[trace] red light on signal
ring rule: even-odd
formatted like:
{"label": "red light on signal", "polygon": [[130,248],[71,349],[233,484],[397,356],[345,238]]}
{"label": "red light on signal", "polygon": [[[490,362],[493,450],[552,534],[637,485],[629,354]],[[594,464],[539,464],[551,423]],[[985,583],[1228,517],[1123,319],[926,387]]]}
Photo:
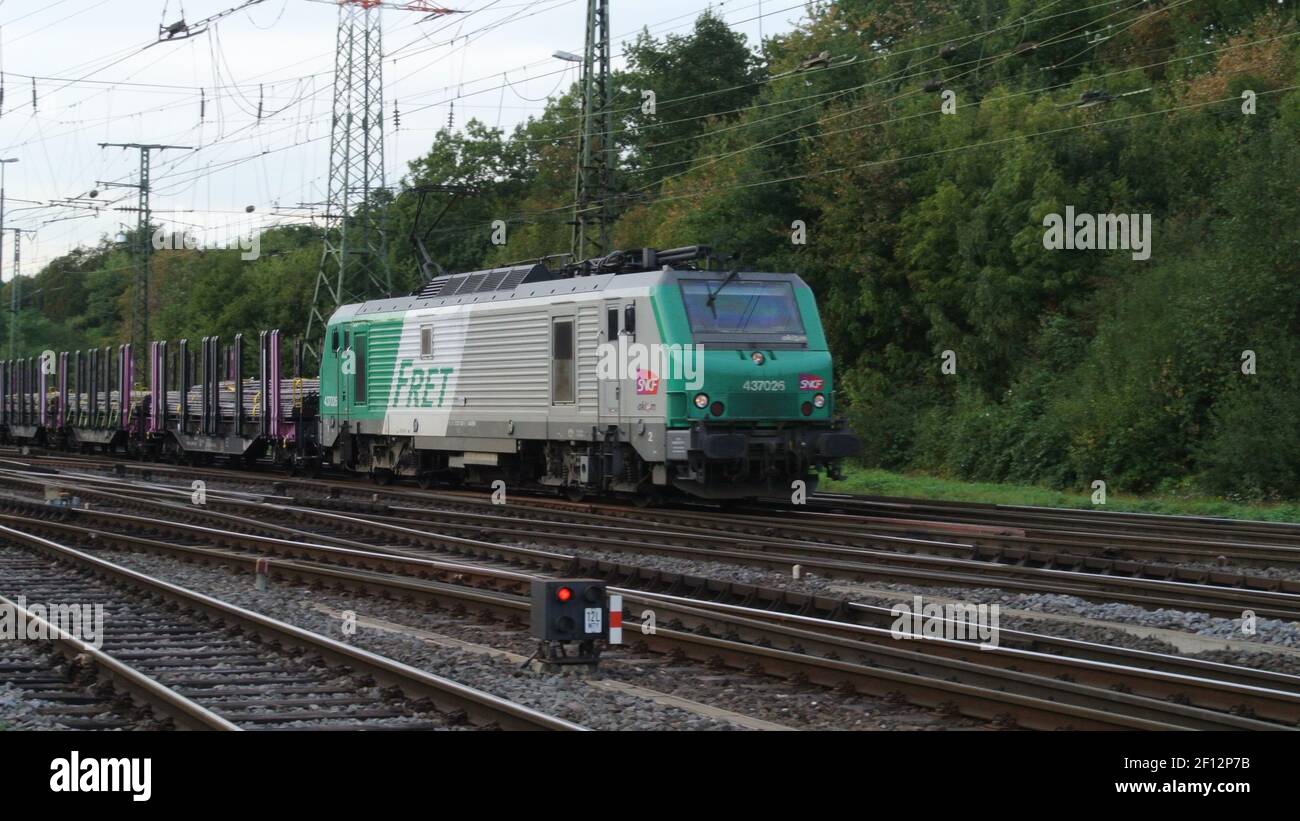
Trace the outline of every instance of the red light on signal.
{"label": "red light on signal", "polygon": [[567,602],[572,598],[573,593],[570,587],[561,587],[556,592],[557,600],[561,602]]}

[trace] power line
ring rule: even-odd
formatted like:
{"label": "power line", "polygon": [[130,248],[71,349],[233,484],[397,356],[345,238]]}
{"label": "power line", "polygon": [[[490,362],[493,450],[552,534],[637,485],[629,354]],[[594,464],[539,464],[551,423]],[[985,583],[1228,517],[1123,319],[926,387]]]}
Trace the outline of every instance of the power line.
{"label": "power line", "polygon": [[152,153],[170,150],[193,150],[187,146],[159,144],[124,143],[100,143],[101,148],[117,147],[124,149],[138,149],[140,153],[139,181],[135,185],[120,183],[105,183],[119,187],[132,187],[139,190],[138,204],[134,209],[126,208],[121,210],[135,210],[138,216],[136,241],[139,267],[135,285],[134,313],[132,319],[134,349],[143,369],[149,342],[149,260],[152,249],[150,203],[150,168]]}

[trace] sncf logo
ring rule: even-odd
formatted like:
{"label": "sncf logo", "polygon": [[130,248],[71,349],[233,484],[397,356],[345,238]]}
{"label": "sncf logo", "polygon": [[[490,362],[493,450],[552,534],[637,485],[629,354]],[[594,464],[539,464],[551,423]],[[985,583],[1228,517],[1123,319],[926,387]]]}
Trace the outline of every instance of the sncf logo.
{"label": "sncf logo", "polygon": [[636,389],[637,395],[653,395],[658,393],[660,380],[658,376],[652,371],[643,369],[637,369]]}
{"label": "sncf logo", "polygon": [[804,374],[799,375],[799,389],[802,391],[812,391],[823,390],[825,383],[824,378],[818,375]]}

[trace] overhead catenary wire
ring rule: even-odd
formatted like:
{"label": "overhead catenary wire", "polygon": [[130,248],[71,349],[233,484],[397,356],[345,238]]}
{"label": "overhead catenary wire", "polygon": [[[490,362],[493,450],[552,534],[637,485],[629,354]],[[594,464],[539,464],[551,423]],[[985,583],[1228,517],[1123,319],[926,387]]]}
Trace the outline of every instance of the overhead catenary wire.
{"label": "overhead catenary wire", "polygon": [[312,141],[313,143],[313,140]]}
{"label": "overhead catenary wire", "polygon": [[[232,120],[228,118],[228,133],[221,133],[220,139],[204,145],[205,155],[221,146],[235,146],[224,151],[217,161],[188,158],[178,159],[174,167],[167,168],[158,178],[160,186],[168,186],[168,194],[183,193],[185,184],[192,184],[203,178],[203,173],[220,174],[252,161],[268,162],[270,151],[281,154],[322,141],[323,137],[316,132],[302,132],[303,122],[321,124],[324,118],[312,118],[306,121],[298,113],[291,113],[289,117],[260,133],[254,133],[259,130],[259,120],[256,114],[256,102],[244,113],[248,120],[242,120],[237,116]],[[227,88],[236,84],[246,100],[257,90],[245,79],[235,80],[227,64],[218,68],[221,79]],[[467,87],[471,80],[465,80],[466,87],[453,95],[450,99],[458,101],[458,106],[463,112],[465,105],[463,101],[482,91]],[[503,78],[503,71],[492,76],[496,83],[493,88],[499,89],[498,95],[503,94],[507,83],[518,83],[522,79],[513,74]],[[403,95],[402,115],[404,119],[416,117],[422,104],[413,102],[407,107],[407,96]],[[302,106],[304,113],[309,104],[316,101],[316,95],[310,95],[308,89],[304,88],[296,101],[291,102]],[[262,142],[258,150],[245,156],[230,156],[248,144]],[[769,105],[774,109],[798,105],[794,100],[782,100],[773,102],[763,101],[763,105]],[[41,101],[41,116],[45,115],[46,103],[50,95],[42,90]],[[417,128],[421,121],[412,119],[410,123],[402,122],[403,129]],[[822,99],[842,92],[836,91],[808,96],[813,98]],[[298,136],[302,138],[293,140],[287,144],[277,144],[287,136]],[[658,127],[660,123],[647,123],[640,126],[644,128]],[[671,106],[672,100],[659,100],[660,106]],[[415,55],[404,53],[395,56],[399,59]],[[700,138],[706,139],[713,133],[709,129]],[[327,76],[330,72],[320,72],[310,76]],[[195,168],[196,163],[209,162],[207,166]],[[111,82],[102,81],[106,88],[114,87]],[[260,123],[270,125],[270,115]],[[59,129],[45,132],[54,137]],[[570,68],[566,66],[561,72],[560,82],[563,83],[563,72]],[[525,8],[537,4],[514,4]],[[683,121],[691,118],[677,118],[669,122]],[[503,104],[498,99],[497,106],[499,112]],[[461,42],[457,42],[455,50],[460,51]],[[430,105],[435,106],[447,101],[441,100]],[[39,143],[39,139],[33,137],[30,143]],[[711,89],[707,94],[722,93]],[[740,113],[745,109],[739,109],[730,113]],[[418,47],[413,47],[407,51],[415,52]],[[926,45],[916,46],[918,50],[928,46]],[[278,131],[274,129],[279,126],[286,126]],[[237,101],[232,101],[232,106],[237,106]],[[770,82],[769,78],[758,82]],[[197,85],[190,88],[203,88]],[[743,127],[736,131],[745,131]],[[34,123],[32,130],[37,129]]]}

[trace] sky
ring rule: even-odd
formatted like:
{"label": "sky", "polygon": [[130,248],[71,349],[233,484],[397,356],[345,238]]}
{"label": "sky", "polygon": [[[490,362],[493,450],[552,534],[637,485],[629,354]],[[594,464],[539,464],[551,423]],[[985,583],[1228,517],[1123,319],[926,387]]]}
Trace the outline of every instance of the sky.
{"label": "sky", "polygon": [[[99,147],[99,142],[168,144],[187,147],[152,154],[152,207],[156,223],[190,230],[206,242],[223,242],[275,224],[310,222],[310,205],[326,200],[335,40],[339,13],[334,0],[267,0],[230,15],[188,39],[159,43],[159,26],[183,18],[191,23],[242,4],[235,0],[0,0],[0,157],[18,162],[3,164],[6,201],[2,273],[7,282],[13,270],[13,228],[22,228],[21,271],[28,275],[80,244],[93,244],[135,224],[136,213],[115,209],[134,206],[140,159],[140,151]],[[383,9],[386,177],[389,185],[399,182],[411,160],[427,152],[438,129],[473,118],[506,129],[543,110],[546,99],[576,81],[577,66],[552,58],[554,50],[581,53],[586,10],[585,0],[445,0],[463,13],[432,19],[420,12]],[[798,1],[611,0],[612,51],[618,68],[623,44],[645,26],[656,36],[689,32],[695,16],[710,7],[751,42],[790,29],[803,11]],[[391,117],[396,104],[401,125]]]}

